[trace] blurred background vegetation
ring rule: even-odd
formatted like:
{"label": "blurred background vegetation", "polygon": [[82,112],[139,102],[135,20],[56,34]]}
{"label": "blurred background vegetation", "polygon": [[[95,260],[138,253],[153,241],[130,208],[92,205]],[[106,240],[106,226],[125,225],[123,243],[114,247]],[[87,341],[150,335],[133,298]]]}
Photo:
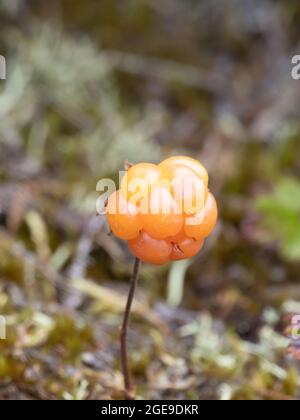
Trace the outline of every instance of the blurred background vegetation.
{"label": "blurred background vegetation", "polygon": [[292,56],[300,53],[300,6],[298,0],[227,0],[221,3],[215,0],[92,0],[81,2],[66,0],[0,0],[0,53],[7,57],[7,80],[0,82],[0,312],[7,319],[7,340],[0,341],[0,399],[122,399],[122,382],[119,363],[118,330],[126,297],[132,260],[124,244],[109,236],[104,221],[95,215],[96,183],[102,177],[115,177],[126,161],[156,161],[177,153],[190,155],[202,161],[210,171],[210,187],[217,196],[220,209],[220,224],[200,256],[193,261],[160,268],[144,267],[134,310],[130,335],[130,355],[139,397],[151,399],[298,399],[300,395],[299,362],[288,353],[288,349],[297,356],[298,342],[291,343],[284,333],[290,314],[300,313],[300,157],[300,82],[293,81],[290,74]]}

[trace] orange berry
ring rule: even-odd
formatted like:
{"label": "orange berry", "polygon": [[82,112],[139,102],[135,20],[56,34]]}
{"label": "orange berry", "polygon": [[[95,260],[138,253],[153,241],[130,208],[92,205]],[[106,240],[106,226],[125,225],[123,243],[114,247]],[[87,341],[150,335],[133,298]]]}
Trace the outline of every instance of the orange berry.
{"label": "orange berry", "polygon": [[139,233],[142,229],[142,222],[138,214],[138,210],[135,205],[127,201],[123,196],[119,190],[109,197],[108,202],[106,209],[107,216],[108,222],[113,233],[118,237],[124,240],[128,240],[133,239],[138,237]]}
{"label": "orange berry", "polygon": [[204,242],[203,240],[199,241],[196,240],[191,238],[186,238],[177,243],[172,243],[173,247],[172,251],[171,256],[170,255],[171,260],[179,260],[188,259],[193,257],[198,254],[201,249],[202,249]]}
{"label": "orange berry", "polygon": [[170,236],[178,235],[183,226],[184,219],[182,214],[178,205],[167,188],[163,186],[159,186],[154,189],[149,198],[149,202],[145,202],[146,206],[142,210],[140,217],[142,221],[144,229],[150,236],[156,239],[164,239]]}
{"label": "orange berry", "polygon": [[203,165],[198,161],[189,157],[181,156],[174,156],[176,157],[172,157],[165,160],[159,164],[159,168],[163,171],[167,170],[171,167],[175,165],[176,166],[177,165],[185,167],[193,171],[199,178],[203,180],[206,187],[208,186],[208,175],[207,171]]}
{"label": "orange berry", "polygon": [[128,170],[121,182],[121,188],[109,198],[106,211],[109,224],[114,234],[127,241],[130,249],[135,256],[145,262],[160,265],[172,260],[188,259],[196,255],[202,248],[205,239],[212,231],[216,224],[218,214],[217,205],[214,197],[208,190],[208,175],[206,170],[200,162],[191,158],[182,156],[177,156],[168,159],[157,165],[146,163],[142,163],[135,165]]}
{"label": "orange berry", "polygon": [[175,199],[182,209],[185,214],[194,215],[198,213],[203,209],[208,194],[208,190],[204,180],[197,175],[193,170],[178,164],[174,164],[162,169],[162,176],[171,183],[171,190]]}
{"label": "orange berry", "polygon": [[165,240],[154,239],[145,232],[141,232],[138,238],[135,239],[128,242],[129,249],[135,257],[146,263],[157,265],[162,265],[169,262],[171,251],[172,253],[172,244]]}
{"label": "orange berry", "polygon": [[218,214],[217,204],[215,199],[213,195],[209,192],[207,200],[204,207],[203,211],[194,217],[191,218],[187,217],[185,223],[184,229],[187,236],[193,238],[197,240],[201,240],[206,237],[210,235],[216,225]]}
{"label": "orange berry", "polygon": [[131,167],[124,176],[121,183],[121,190],[124,197],[138,206],[140,200],[147,196],[154,187],[159,181],[161,176],[161,172],[158,166],[153,164],[147,163],[140,163]]}

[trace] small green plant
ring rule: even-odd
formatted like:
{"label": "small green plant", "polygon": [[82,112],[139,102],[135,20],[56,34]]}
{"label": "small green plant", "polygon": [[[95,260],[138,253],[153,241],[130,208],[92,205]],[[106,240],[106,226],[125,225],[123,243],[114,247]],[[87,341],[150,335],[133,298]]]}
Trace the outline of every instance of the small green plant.
{"label": "small green plant", "polygon": [[258,198],[256,202],[256,207],[263,216],[263,223],[273,239],[279,241],[281,251],[284,257],[292,260],[296,260],[300,259],[300,181],[291,177],[285,177],[280,180],[272,193],[268,195],[263,195]]}

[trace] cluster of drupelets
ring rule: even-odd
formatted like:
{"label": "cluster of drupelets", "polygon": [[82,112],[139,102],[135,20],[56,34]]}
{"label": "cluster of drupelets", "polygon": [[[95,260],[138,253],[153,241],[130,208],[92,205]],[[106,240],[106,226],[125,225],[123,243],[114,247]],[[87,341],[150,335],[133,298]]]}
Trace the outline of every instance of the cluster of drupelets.
{"label": "cluster of drupelets", "polygon": [[[146,263],[161,265],[171,261],[191,258],[197,254],[203,246],[205,238],[209,236],[216,225],[218,213],[216,200],[208,188],[208,173],[202,164],[196,160],[188,157],[179,156],[170,158],[157,165],[146,163],[140,163],[131,167],[123,178],[120,189],[109,197],[106,209],[108,222],[113,233],[118,237],[127,241],[129,248],[135,257]],[[170,189],[167,185],[177,185],[182,188]]]}

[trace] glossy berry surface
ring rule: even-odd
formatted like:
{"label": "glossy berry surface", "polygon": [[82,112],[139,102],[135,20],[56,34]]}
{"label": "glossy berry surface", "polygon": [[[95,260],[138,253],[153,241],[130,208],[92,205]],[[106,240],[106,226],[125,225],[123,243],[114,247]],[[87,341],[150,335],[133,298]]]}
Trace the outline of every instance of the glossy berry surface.
{"label": "glossy berry surface", "polygon": [[216,199],[208,190],[208,173],[202,164],[196,160],[188,157],[180,156],[170,158],[157,165],[146,163],[142,163],[132,166],[127,172],[122,180],[120,190],[112,194],[109,198],[106,209],[108,223],[113,233],[118,237],[127,241],[130,250],[134,256],[147,263],[157,265],[165,264],[171,261],[193,258],[202,249],[205,238],[211,234],[217,222],[218,214]]}
{"label": "glossy berry surface", "polygon": [[198,161],[192,158],[183,156],[175,156],[177,157],[172,157],[165,160],[158,165],[161,171],[171,170],[170,169],[175,166],[179,166],[190,170],[196,174],[201,180],[202,178],[207,188],[208,184],[208,175],[207,171],[203,165]]}
{"label": "glossy berry surface", "polygon": [[203,246],[204,242],[204,240],[198,241],[194,239],[188,238],[186,238],[178,242],[173,242],[172,245],[172,252],[170,256],[171,260],[179,260],[188,259],[193,257],[199,253]]}
{"label": "glossy berry surface", "polygon": [[[215,199],[213,195],[209,192],[204,208],[199,215],[198,213],[195,217],[189,218],[185,223],[185,232],[187,236],[191,238],[195,238],[196,240],[200,240],[209,236],[212,232],[217,222],[218,214],[217,204]],[[193,224],[188,224],[191,222]]]}
{"label": "glossy berry surface", "polygon": [[128,240],[136,238],[142,228],[142,223],[138,214],[138,210],[135,205],[127,201],[122,195],[119,190],[110,196],[108,201],[107,208],[107,216],[109,225],[113,233],[118,237],[124,240]]}
{"label": "glossy berry surface", "polygon": [[172,244],[166,240],[156,239],[153,238],[145,232],[141,232],[139,236],[135,239],[128,242],[129,248],[134,256],[147,263],[157,265],[162,265],[169,262],[172,249]]}
{"label": "glossy berry surface", "polygon": [[151,192],[151,188],[153,188],[158,184],[161,177],[161,172],[158,166],[153,164],[147,163],[140,163],[131,167],[127,172],[123,178],[121,184],[121,190],[122,194],[127,200],[132,201],[136,203],[147,196]]}
{"label": "glossy berry surface", "polygon": [[203,174],[204,178],[199,176],[190,168],[178,164],[174,164],[161,169],[163,176],[170,181],[173,195],[178,204],[182,206],[183,213],[194,215],[198,213],[203,209],[208,193],[205,174]]}
{"label": "glossy berry surface", "polygon": [[148,202],[150,211],[146,212],[140,216],[141,218],[144,230],[151,236],[156,239],[164,239],[170,236],[177,235],[183,227],[184,219],[179,206],[167,188],[162,186],[155,187],[149,196],[149,200]]}

